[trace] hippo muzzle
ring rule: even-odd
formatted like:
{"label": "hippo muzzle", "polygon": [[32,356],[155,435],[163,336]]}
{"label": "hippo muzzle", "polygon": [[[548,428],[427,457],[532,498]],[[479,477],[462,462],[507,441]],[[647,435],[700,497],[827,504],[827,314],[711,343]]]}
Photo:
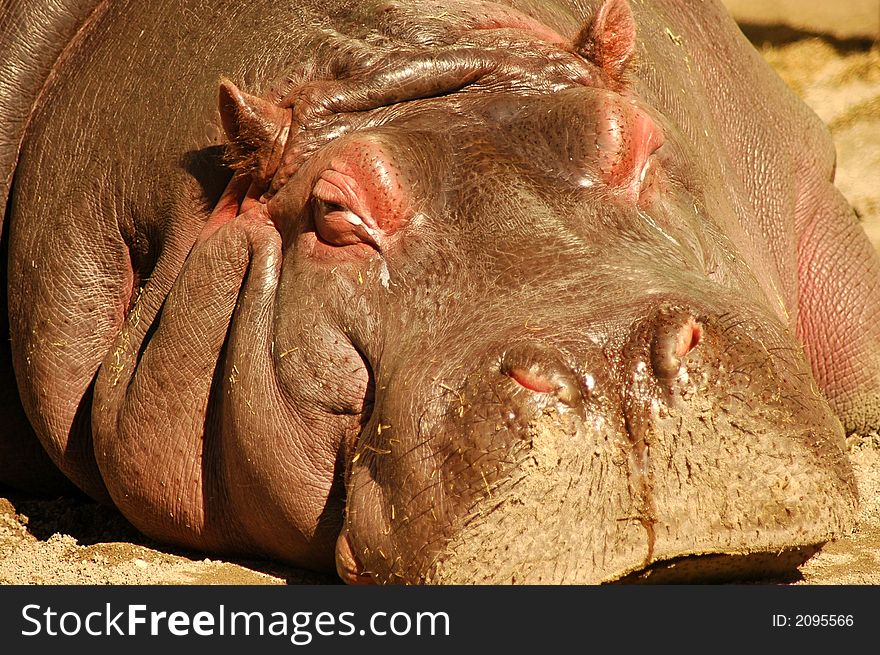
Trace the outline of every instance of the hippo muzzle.
{"label": "hippo muzzle", "polygon": [[[845,452],[842,427],[817,389],[797,344],[765,315],[677,301],[653,297],[648,311],[621,331],[591,324],[588,316],[547,336],[555,311],[526,317],[536,331],[529,341],[490,341],[479,357],[468,344],[454,364],[409,354],[430,376],[396,370],[391,379],[378,376],[373,416],[355,443],[349,481],[346,524],[336,551],[340,570],[344,578],[379,582],[586,584],[624,580],[687,581],[764,578],[789,574],[829,538],[844,531],[852,520],[858,491]],[[426,407],[413,418],[395,408]],[[472,323],[473,334],[492,334]]]}

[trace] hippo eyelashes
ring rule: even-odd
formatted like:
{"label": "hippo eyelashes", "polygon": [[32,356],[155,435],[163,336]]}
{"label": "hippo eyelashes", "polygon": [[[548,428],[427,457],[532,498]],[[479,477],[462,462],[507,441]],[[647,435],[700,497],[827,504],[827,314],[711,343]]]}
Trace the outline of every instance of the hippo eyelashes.
{"label": "hippo eyelashes", "polygon": [[408,189],[401,181],[395,160],[380,141],[370,136],[361,135],[342,139],[329,154],[313,183],[310,196],[314,229],[321,241],[331,246],[367,245],[378,251],[386,247],[385,241],[407,223],[411,215]]}

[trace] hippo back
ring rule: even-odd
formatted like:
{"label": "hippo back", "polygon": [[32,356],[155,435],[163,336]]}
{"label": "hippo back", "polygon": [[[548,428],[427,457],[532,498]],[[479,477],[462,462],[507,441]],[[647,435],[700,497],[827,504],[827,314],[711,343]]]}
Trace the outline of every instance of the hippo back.
{"label": "hippo back", "polygon": [[46,87],[51,83],[52,75],[75,48],[79,36],[102,14],[108,3],[97,0],[36,1],[32,0],[3,0],[0,4],[0,99],[0,207],[5,207],[9,193],[20,146],[33,111]]}

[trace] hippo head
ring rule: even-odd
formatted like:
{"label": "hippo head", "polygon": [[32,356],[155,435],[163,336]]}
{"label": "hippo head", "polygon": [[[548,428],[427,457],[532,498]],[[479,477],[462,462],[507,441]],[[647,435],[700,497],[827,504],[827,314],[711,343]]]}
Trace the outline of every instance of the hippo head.
{"label": "hippo head", "polygon": [[[289,422],[292,441],[314,444],[312,458],[332,462],[345,487],[334,486],[322,514],[345,511],[336,546],[336,566],[346,581],[588,583],[647,576],[662,579],[763,575],[796,566],[852,520],[856,494],[839,422],[818,390],[785,306],[766,279],[766,267],[745,251],[730,194],[702,149],[666,109],[650,106],[627,76],[636,45],[633,18],[625,2],[608,1],[568,48],[509,13],[471,38],[521,44],[514,64],[478,69],[470,42],[409,66],[421,69],[414,83],[403,66],[372,61],[364,82],[352,75],[347,101],[336,86],[316,85],[270,103],[223,83],[220,108],[234,155],[252,188],[238,197],[277,230],[283,245],[271,339],[272,377],[298,418]],[[285,485],[285,471],[312,461],[287,462],[276,443],[273,458],[255,454],[246,461],[266,472],[273,498],[311,496]],[[399,97],[371,102],[388,89],[392,77]],[[311,493],[324,504],[327,490]]]}

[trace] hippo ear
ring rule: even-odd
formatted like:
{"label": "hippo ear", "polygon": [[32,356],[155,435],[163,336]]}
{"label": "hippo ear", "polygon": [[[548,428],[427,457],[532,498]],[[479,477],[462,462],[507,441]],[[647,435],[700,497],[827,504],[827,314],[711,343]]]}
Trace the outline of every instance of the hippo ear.
{"label": "hippo ear", "polygon": [[219,91],[219,108],[222,125],[229,140],[227,152],[227,160],[233,168],[250,173],[254,178],[267,182],[271,179],[277,169],[289,129],[290,119],[290,112],[261,98],[242,92],[231,81],[223,79]]}
{"label": "hippo ear", "polygon": [[579,53],[603,69],[614,78],[620,77],[625,70],[634,52],[636,32],[634,16],[627,0],[605,0],[591,22],[583,29],[575,40],[575,47]]}

